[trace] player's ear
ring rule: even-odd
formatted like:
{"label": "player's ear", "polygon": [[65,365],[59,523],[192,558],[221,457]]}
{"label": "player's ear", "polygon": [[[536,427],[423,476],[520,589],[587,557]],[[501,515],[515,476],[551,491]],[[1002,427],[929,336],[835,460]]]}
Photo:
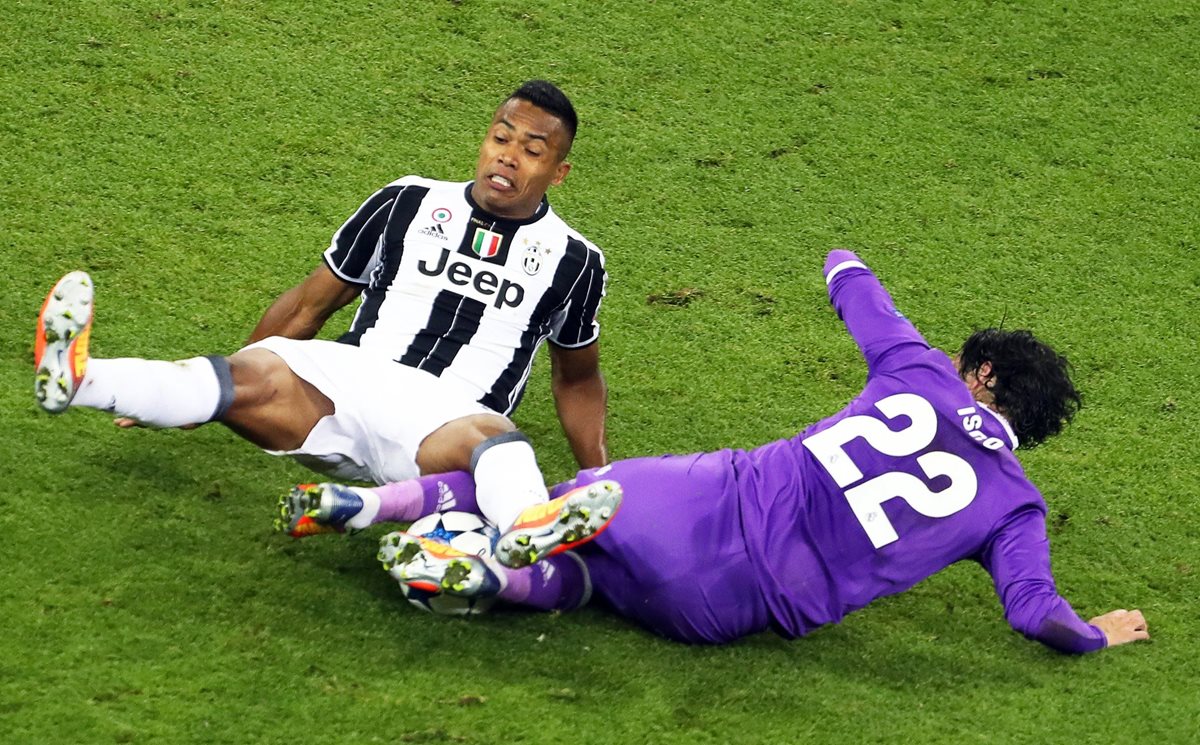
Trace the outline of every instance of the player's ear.
{"label": "player's ear", "polygon": [[976,373],[977,379],[989,390],[993,388],[996,382],[993,372],[993,367],[991,361],[984,361],[978,367]]}
{"label": "player's ear", "polygon": [[558,164],[555,175],[551,183],[551,184],[556,186],[562,183],[562,182],[571,169],[571,162],[564,160]]}

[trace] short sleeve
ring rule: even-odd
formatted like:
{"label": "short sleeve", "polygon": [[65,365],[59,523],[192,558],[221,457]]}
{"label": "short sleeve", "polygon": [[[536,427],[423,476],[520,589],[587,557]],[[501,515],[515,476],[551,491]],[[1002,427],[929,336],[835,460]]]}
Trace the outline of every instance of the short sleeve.
{"label": "short sleeve", "polygon": [[572,237],[568,242],[568,251],[581,252],[583,258],[581,271],[569,289],[561,321],[550,335],[550,341],[558,346],[568,348],[581,348],[593,343],[598,339],[600,330],[598,312],[606,291],[607,277],[602,253],[595,247]]}
{"label": "short sleeve", "polygon": [[363,285],[368,283],[372,272],[380,261],[383,234],[393,207],[399,195],[405,189],[405,180],[401,179],[377,191],[360,206],[342,225],[334,234],[329,247],[324,253],[324,259],[333,273],[346,282]]}

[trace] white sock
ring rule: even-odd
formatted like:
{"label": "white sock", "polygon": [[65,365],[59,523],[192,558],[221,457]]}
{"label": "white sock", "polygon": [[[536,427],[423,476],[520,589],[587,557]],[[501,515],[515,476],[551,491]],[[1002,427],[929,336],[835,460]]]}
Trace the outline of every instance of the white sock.
{"label": "white sock", "polygon": [[224,368],[224,381],[218,374],[215,362],[204,356],[176,362],[127,358],[89,360],[84,379],[70,405],[99,409],[133,419],[150,426],[167,428],[210,421],[232,398],[232,383],[228,376],[228,367]]}
{"label": "white sock", "polygon": [[503,532],[509,528],[523,510],[534,505],[547,502],[549,497],[530,442],[517,431],[488,439],[477,447],[472,456],[472,471],[476,487],[476,501],[481,512]]}
{"label": "white sock", "polygon": [[380,496],[371,489],[359,487],[349,487],[349,489],[362,499],[363,505],[360,511],[346,522],[346,527],[353,529],[364,529],[371,526],[380,510],[382,502]]}

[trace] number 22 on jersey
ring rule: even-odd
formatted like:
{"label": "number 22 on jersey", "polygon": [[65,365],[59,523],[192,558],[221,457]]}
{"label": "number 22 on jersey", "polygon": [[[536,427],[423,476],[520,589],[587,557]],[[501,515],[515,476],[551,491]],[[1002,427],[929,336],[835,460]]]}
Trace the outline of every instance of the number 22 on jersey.
{"label": "number 22 on jersey", "polygon": [[917,394],[899,393],[882,399],[874,405],[889,421],[904,415],[911,423],[903,429],[893,430],[877,417],[865,415],[850,416],[804,440],[804,444],[843,490],[848,503],[875,548],[881,548],[900,538],[882,508],[883,502],[896,498],[902,499],[916,512],[929,518],[943,518],[962,510],[974,500],[979,482],[973,468],[961,457],[942,451],[929,451],[918,456],[915,460],[927,478],[949,477],[950,485],[935,493],[919,477],[900,471],[888,471],[863,482],[864,474],[844,450],[847,443],[859,437],[880,454],[894,457],[911,456],[923,450],[932,442],[937,430],[936,412],[927,400]]}

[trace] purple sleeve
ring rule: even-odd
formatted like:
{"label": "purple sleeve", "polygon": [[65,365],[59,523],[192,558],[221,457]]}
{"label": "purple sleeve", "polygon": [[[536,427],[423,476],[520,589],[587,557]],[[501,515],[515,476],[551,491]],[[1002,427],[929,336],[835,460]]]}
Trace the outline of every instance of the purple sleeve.
{"label": "purple sleeve", "polygon": [[1099,650],[1106,646],[1106,638],[1100,629],[1084,622],[1057,592],[1051,571],[1044,512],[1031,507],[1012,517],[992,538],[980,558],[980,562],[993,578],[994,586],[1004,608],[1006,619],[1015,630],[1060,652],[1078,654]]}
{"label": "purple sleeve", "polygon": [[863,353],[870,374],[900,363],[905,354],[920,353],[930,347],[910,321],[897,311],[891,297],[874,275],[854,253],[847,250],[835,249],[828,254],[824,270],[831,303]]}

